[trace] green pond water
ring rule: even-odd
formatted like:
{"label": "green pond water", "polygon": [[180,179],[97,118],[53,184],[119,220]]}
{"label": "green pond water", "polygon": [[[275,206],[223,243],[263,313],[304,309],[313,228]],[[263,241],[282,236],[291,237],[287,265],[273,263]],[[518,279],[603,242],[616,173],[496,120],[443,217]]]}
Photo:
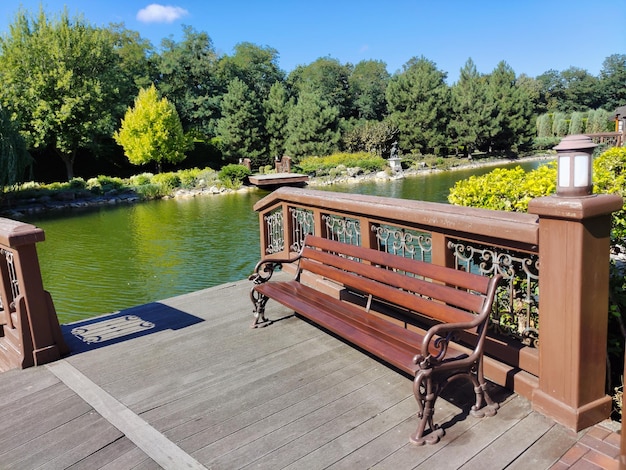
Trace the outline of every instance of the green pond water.
{"label": "green pond water", "polygon": [[[248,278],[260,256],[258,217],[252,206],[269,192],[255,189],[249,192],[182,199],[173,199],[87,210],[65,212],[31,217],[27,221],[45,230],[46,240],[37,246],[44,286],[51,293],[60,321],[65,323],[112,312],[229,282]],[[458,180],[491,171],[493,167],[422,175],[384,182],[366,182],[358,184],[336,184],[315,189],[441,202],[447,202],[448,191]],[[522,167],[529,170],[546,162],[523,162]]]}

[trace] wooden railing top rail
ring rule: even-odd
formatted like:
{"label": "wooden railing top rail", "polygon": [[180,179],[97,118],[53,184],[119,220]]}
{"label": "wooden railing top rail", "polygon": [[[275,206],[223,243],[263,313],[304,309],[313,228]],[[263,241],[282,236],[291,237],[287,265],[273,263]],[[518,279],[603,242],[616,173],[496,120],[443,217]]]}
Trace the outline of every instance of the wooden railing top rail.
{"label": "wooden railing top rail", "polygon": [[256,203],[254,207],[255,211],[262,212],[284,202],[378,218],[382,220],[395,220],[416,225],[434,227],[454,232],[465,233],[530,245],[537,249],[538,243],[538,219],[537,215],[456,206],[440,203],[375,196],[332,192],[299,188],[281,187]]}
{"label": "wooden railing top rail", "polygon": [[45,234],[43,230],[33,225],[5,218],[0,218],[0,245],[8,247],[15,247],[30,244],[34,244],[45,240]]}

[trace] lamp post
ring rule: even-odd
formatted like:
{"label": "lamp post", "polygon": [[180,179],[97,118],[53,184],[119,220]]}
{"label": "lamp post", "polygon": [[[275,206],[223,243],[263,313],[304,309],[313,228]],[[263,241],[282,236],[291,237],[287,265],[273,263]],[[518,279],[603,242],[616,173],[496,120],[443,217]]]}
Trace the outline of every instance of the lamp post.
{"label": "lamp post", "polygon": [[556,192],[557,196],[570,197],[577,197],[588,196],[592,194],[592,157],[593,149],[597,146],[587,135],[571,135],[563,138],[559,144],[553,149],[557,151],[558,170],[557,185]]}

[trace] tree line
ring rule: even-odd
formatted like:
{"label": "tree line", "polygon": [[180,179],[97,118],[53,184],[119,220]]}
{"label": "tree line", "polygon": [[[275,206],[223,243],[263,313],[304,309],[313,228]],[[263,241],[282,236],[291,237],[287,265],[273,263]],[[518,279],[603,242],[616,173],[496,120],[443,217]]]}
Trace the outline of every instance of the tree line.
{"label": "tree line", "polygon": [[[518,74],[503,60],[488,74],[479,73],[470,57],[461,69],[458,81],[449,86],[446,73],[424,56],[411,58],[400,71],[390,74],[384,61],[366,60],[353,65],[325,56],[307,65],[299,65],[288,73],[278,67],[279,51],[247,42],[238,43],[231,54],[218,54],[209,35],[184,25],[182,40],[163,39],[158,50],[138,33],[119,23],[97,28],[81,16],[70,17],[67,10],[51,16],[41,8],[35,14],[21,8],[0,41],[0,159],[11,163],[12,175],[0,178],[0,184],[24,178],[24,163],[32,154],[40,167],[62,166],[68,179],[75,175],[77,166],[82,174],[97,171],[105,164],[114,172],[129,172],[129,161],[144,165],[152,159],[160,166],[164,161],[152,156],[133,157],[118,144],[127,111],[136,107],[140,92],[147,96],[152,88],[159,94],[152,100],[167,111],[169,124],[180,128],[185,137],[178,146],[189,165],[227,164],[250,157],[253,167],[265,166],[286,153],[297,161],[305,156],[364,151],[387,157],[394,141],[403,154],[468,155],[476,151],[509,154],[529,150],[537,133],[537,117],[549,113],[582,113],[602,109],[609,114],[626,101],[626,55],[616,54],[606,58],[598,77],[574,66],[562,72],[551,70],[535,78]],[[165,163],[180,164],[180,152],[171,155],[164,151]],[[141,123],[135,123],[135,135],[141,134]]]}

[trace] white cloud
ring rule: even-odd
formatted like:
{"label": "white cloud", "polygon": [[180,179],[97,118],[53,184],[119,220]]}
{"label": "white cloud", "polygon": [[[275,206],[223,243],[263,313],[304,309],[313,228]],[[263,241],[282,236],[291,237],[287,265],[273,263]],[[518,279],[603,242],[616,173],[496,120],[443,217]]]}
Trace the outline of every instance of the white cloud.
{"label": "white cloud", "polygon": [[151,4],[137,12],[137,20],[147,23],[171,23],[180,18],[189,14],[189,12],[181,7],[171,6],[166,6],[158,4]]}

